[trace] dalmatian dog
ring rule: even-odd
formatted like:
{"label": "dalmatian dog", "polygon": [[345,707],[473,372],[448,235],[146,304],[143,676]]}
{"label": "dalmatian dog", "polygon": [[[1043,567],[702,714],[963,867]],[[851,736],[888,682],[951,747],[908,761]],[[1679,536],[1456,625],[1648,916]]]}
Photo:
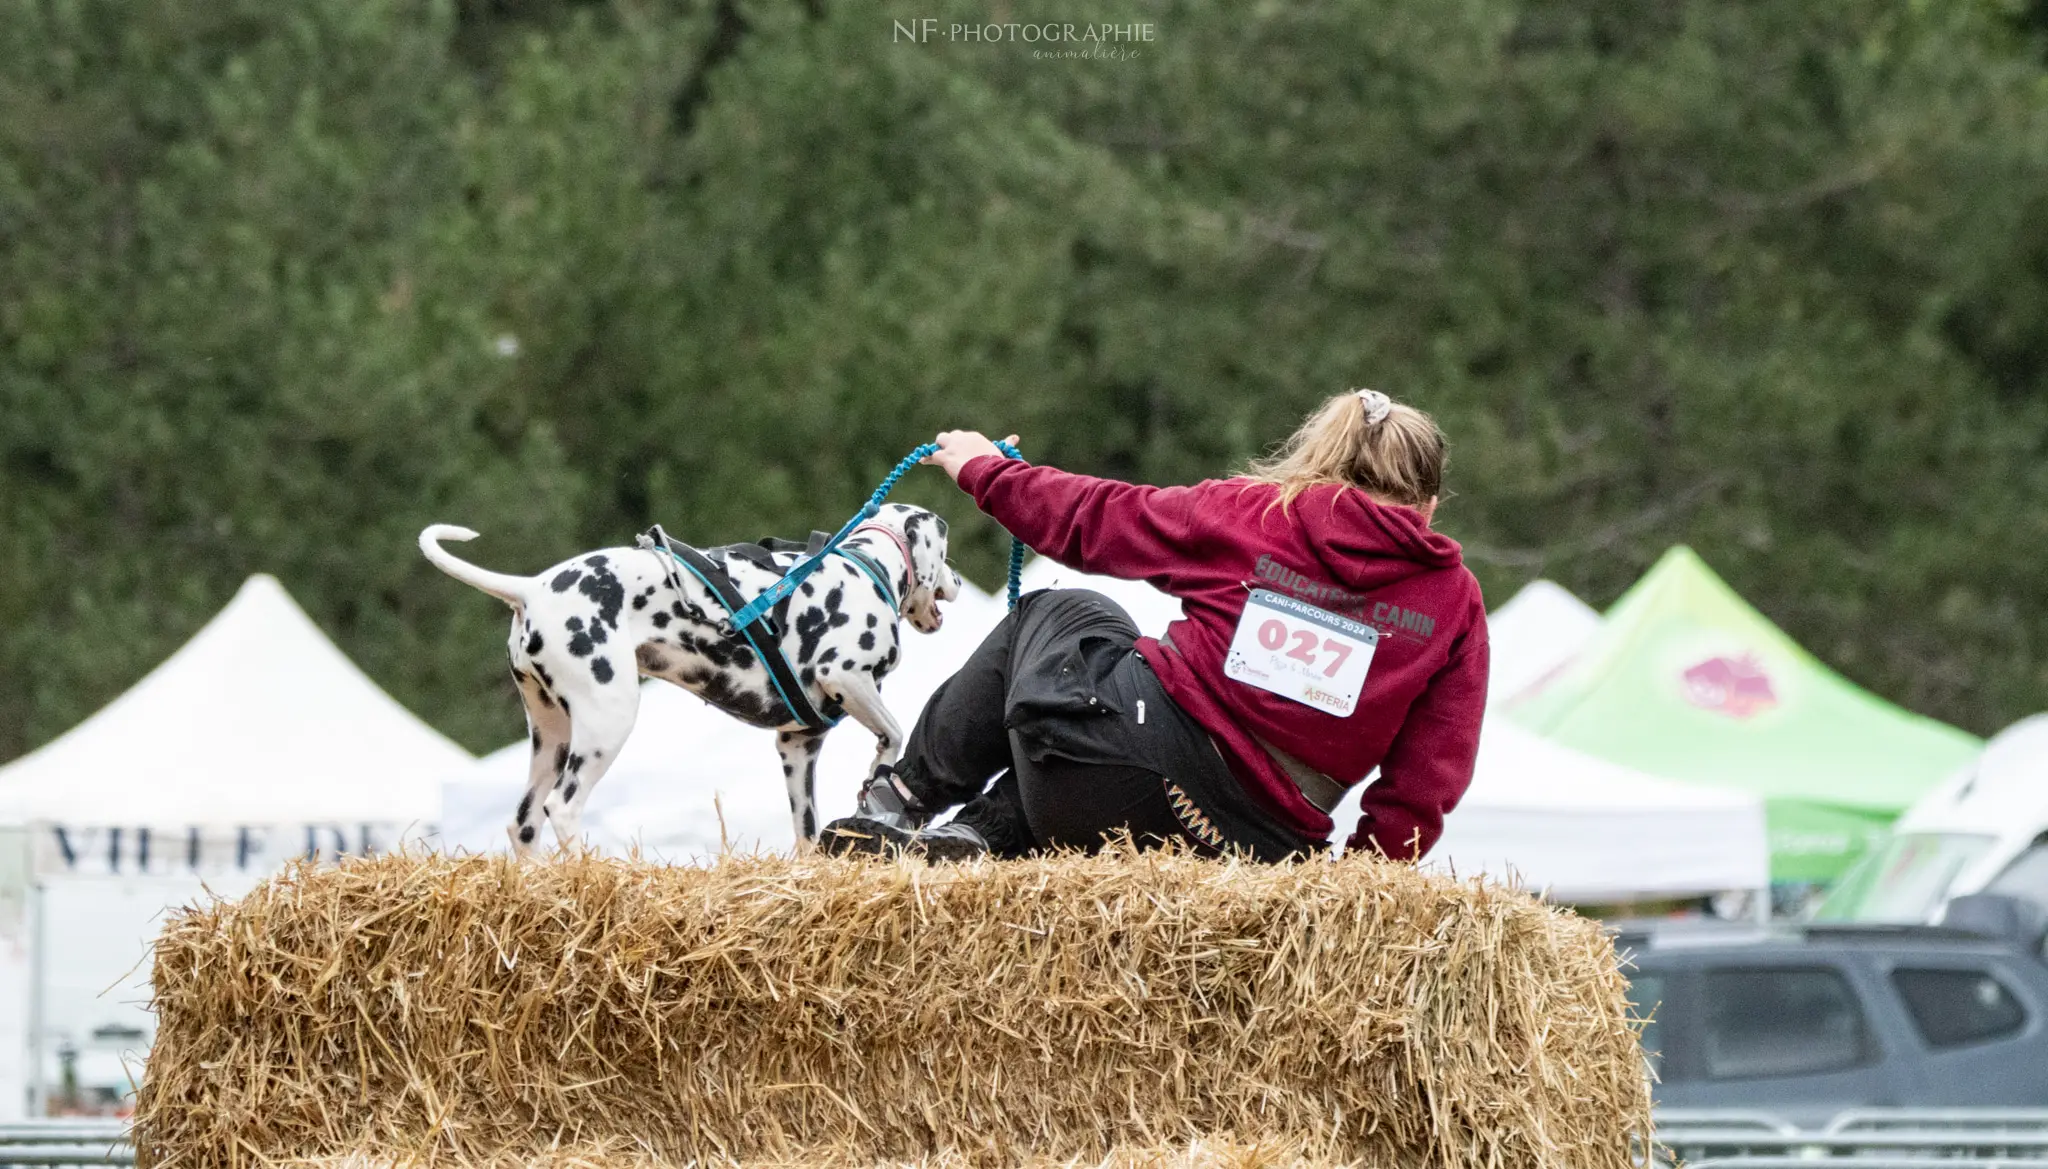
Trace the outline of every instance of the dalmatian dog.
{"label": "dalmatian dog", "polygon": [[[641,675],[674,683],[746,723],[776,731],[797,840],[816,837],[815,768],[825,731],[801,724],[773,687],[769,673],[745,638],[722,623],[728,614],[708,588],[659,549],[614,547],[585,553],[528,578],[497,573],[467,563],[442,548],[439,542],[473,540],[478,533],[454,525],[432,525],[418,539],[426,559],[453,578],[507,602],[514,609],[508,641],[511,671],[525,707],[532,751],[528,784],[508,831],[517,854],[530,856],[544,816],[561,846],[579,840],[582,808],[634,729]],[[873,772],[897,763],[904,734],[880,697],[881,682],[899,661],[899,617],[926,634],[941,626],[940,602],[958,597],[961,580],[947,562],[947,524],[926,509],[890,503],[846,539],[890,575],[900,611],[876,581],[847,557],[828,555],[792,596],[779,643],[814,709],[830,719],[848,714],[877,738]],[[742,557],[705,548],[744,596],[758,595],[778,577]],[[785,569],[801,556],[785,552],[772,559]]]}

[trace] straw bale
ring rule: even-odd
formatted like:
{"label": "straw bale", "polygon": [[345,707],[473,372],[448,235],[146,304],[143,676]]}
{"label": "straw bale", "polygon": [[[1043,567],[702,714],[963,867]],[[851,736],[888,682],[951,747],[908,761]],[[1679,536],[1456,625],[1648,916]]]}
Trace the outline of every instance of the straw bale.
{"label": "straw bale", "polygon": [[155,947],[153,989],[160,1022],[134,1122],[140,1169],[338,1159],[455,1165],[1285,1165],[1622,1168],[1648,1127],[1649,1091],[1612,946],[1596,925],[1489,882],[1453,880],[1365,857],[1268,867],[1156,851],[939,866],[812,857],[731,857],[701,869],[576,856],[531,864],[502,858],[394,856],[291,870],[244,896],[176,914]]}

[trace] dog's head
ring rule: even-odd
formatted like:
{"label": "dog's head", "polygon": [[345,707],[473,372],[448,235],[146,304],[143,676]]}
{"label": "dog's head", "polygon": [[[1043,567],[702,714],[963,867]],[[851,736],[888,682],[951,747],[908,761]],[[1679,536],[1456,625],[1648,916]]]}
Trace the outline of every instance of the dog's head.
{"label": "dog's head", "polygon": [[927,510],[905,504],[892,504],[883,508],[876,520],[899,532],[910,555],[911,587],[903,602],[903,615],[921,633],[937,632],[944,620],[938,602],[954,600],[962,590],[960,578],[947,562],[948,545],[946,520]]}

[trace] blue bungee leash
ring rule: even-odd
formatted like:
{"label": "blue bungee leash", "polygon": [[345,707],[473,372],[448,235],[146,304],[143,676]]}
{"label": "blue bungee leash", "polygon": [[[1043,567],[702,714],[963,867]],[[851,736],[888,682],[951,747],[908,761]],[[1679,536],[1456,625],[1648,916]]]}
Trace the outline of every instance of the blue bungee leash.
{"label": "blue bungee leash", "polygon": [[[797,562],[774,584],[731,616],[731,623],[735,630],[744,630],[759,620],[799,586],[857,527],[875,516],[886,497],[903,475],[939,449],[936,443],[927,443],[918,447],[903,459],[878,486],[867,503],[815,553]],[[1008,570],[1008,604],[1014,610],[1020,597],[1024,544],[1013,536]],[[996,441],[995,445],[1006,458],[1021,460],[1022,454],[1008,442]],[[906,566],[914,578],[915,566]]]}

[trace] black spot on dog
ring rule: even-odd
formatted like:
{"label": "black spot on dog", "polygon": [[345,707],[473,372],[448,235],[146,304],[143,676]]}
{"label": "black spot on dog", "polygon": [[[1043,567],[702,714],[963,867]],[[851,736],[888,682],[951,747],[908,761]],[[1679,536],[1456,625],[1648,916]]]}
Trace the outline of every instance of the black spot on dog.
{"label": "black spot on dog", "polygon": [[698,690],[700,697],[737,718],[757,726],[775,727],[791,721],[787,711],[780,703],[766,699],[752,688],[736,685],[731,675],[723,672],[707,674]]}
{"label": "black spot on dog", "polygon": [[520,828],[519,833],[520,842],[529,844],[533,841],[536,831],[534,826],[528,825]]}
{"label": "black spot on dog", "polygon": [[876,642],[875,633],[871,630],[862,632],[858,640],[859,648],[863,651],[872,651]]}
{"label": "black spot on dog", "polygon": [[558,746],[555,760],[554,769],[558,776],[565,770],[569,757],[569,749],[566,743]]}
{"label": "black spot on dog", "polygon": [[647,604],[648,598],[647,594],[641,594],[634,597],[632,603],[632,608],[636,611],[644,610]]}
{"label": "black spot on dog", "polygon": [[865,621],[867,628],[874,629],[878,624],[878,616],[873,613],[868,613]]}
{"label": "black spot on dog", "polygon": [[573,656],[582,657],[591,655],[594,651],[594,642],[588,632],[576,632],[568,644],[568,650]]}
{"label": "black spot on dog", "polygon": [[698,637],[686,631],[680,631],[677,636],[677,644],[684,652],[697,655],[716,667],[725,668],[733,666],[742,647],[720,638],[712,637]]}
{"label": "black spot on dog", "polygon": [[536,656],[542,651],[544,643],[540,631],[534,630],[530,634],[525,646],[525,651],[528,656]]}
{"label": "black spot on dog", "polygon": [[800,586],[800,593],[807,597],[814,595],[815,589],[812,583],[806,582]]}
{"label": "black spot on dog", "polygon": [[562,710],[565,716],[571,715],[570,701],[565,695],[560,700]]}
{"label": "black spot on dog", "polygon": [[575,796],[578,789],[578,783],[571,781],[567,786],[564,792],[564,800],[572,800]]}
{"label": "black spot on dog", "polygon": [[839,652],[836,647],[827,647],[819,656],[818,660],[820,664],[828,663],[834,660],[838,657]]}
{"label": "black spot on dog", "polygon": [[800,671],[799,678],[801,683],[808,687],[814,683],[816,675],[816,671],[811,667],[807,666]]}
{"label": "black spot on dog", "polygon": [[898,647],[892,647],[882,662],[883,669],[893,668],[898,660]]}
{"label": "black spot on dog", "polygon": [[593,677],[601,684],[610,682],[614,676],[613,668],[607,658],[599,656],[593,659],[591,666]]}
{"label": "black spot on dog", "polygon": [[572,616],[565,621],[565,628],[572,632],[579,631],[584,628],[584,624],[583,619],[579,616]]}
{"label": "black spot on dog", "polygon": [[817,651],[832,615],[823,609],[808,608],[798,614],[795,624],[799,640],[798,662],[809,662]]}
{"label": "black spot on dog", "polygon": [[579,754],[570,754],[567,761],[566,773],[570,774],[574,774],[579,772],[585,761],[584,757]]}
{"label": "black spot on dog", "polygon": [[605,625],[599,624],[594,624],[590,627],[589,632],[593,641],[599,644],[603,644],[608,640],[608,636]]}
{"label": "black spot on dog", "polygon": [[529,791],[520,800],[516,814],[516,821],[523,824],[526,820],[531,809],[533,794]]}
{"label": "black spot on dog", "polygon": [[536,727],[531,729],[530,739],[532,749],[537,753],[541,747],[542,739],[540,729]]}
{"label": "black spot on dog", "polygon": [[608,562],[608,558],[601,554],[596,554],[590,556],[585,559],[584,563],[593,568],[603,568]]}
{"label": "black spot on dog", "polygon": [[534,662],[533,667],[534,673],[538,676],[543,686],[553,689],[554,684],[552,678],[544,665]]}
{"label": "black spot on dog", "polygon": [[831,628],[842,627],[850,622],[851,614],[841,611],[844,600],[844,585],[836,586],[825,595],[823,602],[823,607],[826,613],[826,625]]}
{"label": "black spot on dog", "polygon": [[794,775],[794,765],[790,762],[786,760],[781,764],[786,777]]}
{"label": "black spot on dog", "polygon": [[679,618],[685,618],[690,615],[684,604],[680,599],[671,603],[670,610],[674,617]]}
{"label": "black spot on dog", "polygon": [[752,650],[744,646],[736,645],[732,647],[731,656],[732,664],[738,669],[752,669],[756,663],[756,657]]}
{"label": "black spot on dog", "polygon": [[671,619],[670,614],[665,611],[659,611],[652,615],[652,621],[657,629],[666,629],[670,623]]}
{"label": "black spot on dog", "polygon": [[598,605],[598,619],[605,625],[616,628],[624,600],[624,585],[618,576],[600,565],[580,583],[579,591]]}
{"label": "black spot on dog", "polygon": [[546,689],[536,690],[536,695],[545,709],[553,709],[555,705],[554,699]]}
{"label": "black spot on dog", "polygon": [[562,571],[552,580],[550,586],[555,593],[565,593],[581,579],[582,573],[573,567]]}

